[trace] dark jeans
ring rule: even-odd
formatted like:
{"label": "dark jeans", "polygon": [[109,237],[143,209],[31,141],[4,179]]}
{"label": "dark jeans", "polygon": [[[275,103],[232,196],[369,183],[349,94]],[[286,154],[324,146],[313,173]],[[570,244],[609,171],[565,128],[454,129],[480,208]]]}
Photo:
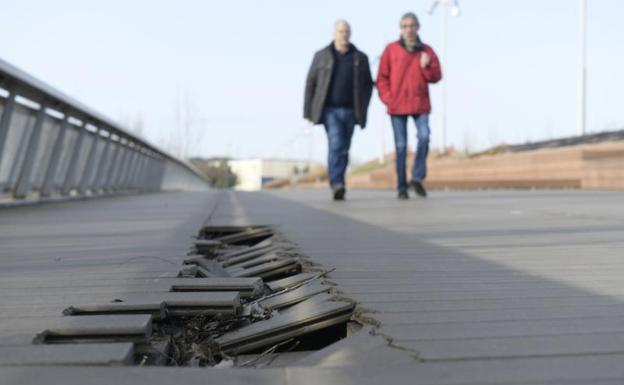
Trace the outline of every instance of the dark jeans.
{"label": "dark jeans", "polygon": [[330,182],[330,186],[334,189],[345,185],[345,173],[349,160],[349,151],[354,130],[355,124],[355,117],[353,109],[348,108],[326,107],[323,111],[322,120],[326,130],[328,139],[328,171]]}
{"label": "dark jeans", "polygon": [[[427,171],[427,157],[429,149],[430,134],[429,121],[429,114],[411,115],[415,122],[417,130],[417,139],[418,141],[415,159],[412,170],[412,180],[420,182],[425,179]],[[391,115],[391,120],[393,128],[395,142],[396,160],[396,170],[398,182],[397,187],[399,191],[407,189],[406,170],[407,144],[407,129],[408,115]]]}

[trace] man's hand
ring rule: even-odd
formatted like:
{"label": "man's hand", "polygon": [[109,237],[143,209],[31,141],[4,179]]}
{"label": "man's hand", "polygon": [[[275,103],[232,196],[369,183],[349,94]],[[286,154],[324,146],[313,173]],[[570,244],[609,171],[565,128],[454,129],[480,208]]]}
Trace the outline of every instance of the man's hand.
{"label": "man's hand", "polygon": [[421,55],[420,59],[420,63],[422,68],[426,68],[429,64],[431,60],[430,56],[425,52],[422,52]]}

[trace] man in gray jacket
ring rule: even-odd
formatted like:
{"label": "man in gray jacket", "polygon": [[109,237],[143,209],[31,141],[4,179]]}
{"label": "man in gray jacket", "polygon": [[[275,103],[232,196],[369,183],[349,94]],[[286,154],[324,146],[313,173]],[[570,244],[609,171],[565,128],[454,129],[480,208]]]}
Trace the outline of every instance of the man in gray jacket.
{"label": "man in gray jacket", "polygon": [[332,43],[315,54],[306,81],[304,108],[304,118],[315,124],[324,124],[328,138],[328,172],[334,200],[344,200],[346,191],[345,184],[345,173],[349,159],[349,150],[354,129],[356,123],[363,129],[366,124],[367,111],[372,92],[373,82],[367,56],[350,43],[350,26],[346,21],[340,20],[335,23],[334,30],[334,39]]}

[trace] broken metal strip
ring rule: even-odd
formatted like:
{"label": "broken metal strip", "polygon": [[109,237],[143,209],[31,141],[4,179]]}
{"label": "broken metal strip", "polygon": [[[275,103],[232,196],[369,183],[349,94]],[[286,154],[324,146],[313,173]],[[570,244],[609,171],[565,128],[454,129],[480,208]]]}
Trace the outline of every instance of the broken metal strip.
{"label": "broken metal strip", "polygon": [[255,323],[224,335],[214,340],[220,346],[223,351],[229,354],[236,354],[252,350],[291,338],[299,336],[345,322],[352,316],[354,305],[346,302],[332,302],[310,303],[303,302],[290,308],[288,312],[280,313],[272,318]]}
{"label": "broken metal strip", "polygon": [[319,273],[306,272],[308,273],[302,273],[285,278],[278,280],[270,282],[266,282],[266,285],[273,291],[278,291],[293,287],[305,282],[313,279],[317,277]]}
{"label": "broken metal strip", "polygon": [[281,260],[261,265],[248,269],[246,269],[235,274],[232,276],[239,277],[260,277],[266,280],[271,277],[293,270],[294,271],[300,271],[301,265],[297,258],[286,258]]}
{"label": "broken metal strip", "polygon": [[5,366],[33,366],[64,365],[81,366],[85,365],[94,366],[128,365],[133,364],[134,347],[132,343],[99,343],[101,344],[61,345],[33,345],[0,347],[0,367]]}
{"label": "broken metal strip", "polygon": [[257,322],[228,333],[216,339],[217,342],[223,345],[236,343],[251,338],[267,334],[311,321],[320,320],[335,315],[339,314],[344,311],[353,309],[353,304],[341,301],[316,303],[305,301],[290,308],[286,311],[279,312],[271,318]]}
{"label": "broken metal strip", "polygon": [[96,315],[108,315],[115,314],[119,315],[126,314],[149,314],[156,320],[162,319],[166,318],[165,304],[164,302],[159,304],[138,304],[116,303],[97,305],[79,305],[71,306],[63,310],[63,315],[68,316],[74,316],[87,315],[91,316]]}
{"label": "broken metal strip", "polygon": [[269,228],[253,228],[255,229],[240,232],[215,238],[213,240],[219,241],[223,243],[232,244],[251,241],[260,238],[271,236],[273,235],[273,230]]}
{"label": "broken metal strip", "polygon": [[258,302],[260,306],[267,310],[279,309],[296,304],[316,295],[322,293],[331,291],[332,287],[316,282],[312,282],[296,289]]}
{"label": "broken metal strip", "polygon": [[[349,302],[341,300],[343,299],[338,299],[335,294],[325,293],[320,293],[304,300],[304,301],[300,302],[297,306],[302,304],[309,305],[313,305],[322,303],[327,302]],[[280,309],[279,312],[281,314],[288,314],[294,307],[296,312],[297,310],[295,305],[293,307]]]}
{"label": "broken metal strip", "polygon": [[239,264],[253,259],[264,255],[270,253],[274,253],[282,248],[277,245],[268,247],[246,253],[240,254],[236,256],[232,257],[225,258],[217,257],[217,261],[221,262],[222,266],[226,267]]}
{"label": "broken metal strip", "polygon": [[[265,263],[272,262],[278,260],[282,258],[278,253],[274,252],[269,253],[255,257],[255,258],[238,263],[229,265],[230,268],[243,268],[245,269],[257,266]],[[225,271],[230,271],[227,267]]]}
{"label": "broken metal strip", "polygon": [[259,295],[263,290],[263,281],[259,278],[202,278],[188,279],[180,278],[182,279],[177,279],[171,283],[171,291],[176,292],[195,292],[199,291],[218,292],[223,291],[238,292],[243,297],[249,297]]}
{"label": "broken metal strip", "polygon": [[74,317],[65,317],[59,320],[53,325],[35,336],[33,343],[37,344],[50,343],[105,340],[110,341],[129,341],[144,340],[152,333],[152,317],[149,315],[108,315],[104,316]]}
{"label": "broken metal strip", "polygon": [[272,238],[268,238],[253,246],[249,247],[243,247],[239,249],[231,251],[227,251],[219,253],[217,257],[218,261],[224,261],[228,259],[240,256],[245,254],[252,253],[279,246],[273,244]]}
{"label": "broken metal strip", "polygon": [[149,294],[144,294],[135,297],[129,296],[126,301],[104,304],[71,306],[64,310],[63,314],[68,315],[130,314],[150,314],[157,319],[163,319],[168,316],[181,316],[201,313],[206,314],[239,314],[241,309],[239,292],[222,292],[177,292]]}
{"label": "broken metal strip", "polygon": [[214,240],[198,239],[200,240],[195,240],[193,243],[196,249],[200,250],[201,249],[205,249],[208,251],[210,251],[223,246],[222,242]]}
{"label": "broken metal strip", "polygon": [[222,350],[229,354],[238,354],[251,351],[266,346],[274,344],[290,339],[321,330],[347,322],[352,316],[351,312],[349,311],[336,316],[327,318],[321,321],[313,322],[274,334],[261,339],[246,341],[245,343]]}
{"label": "broken metal strip", "polygon": [[215,234],[228,235],[239,233],[243,231],[252,230],[258,228],[265,227],[267,226],[246,226],[224,225],[219,226],[211,225],[206,225],[199,230],[198,234],[198,238],[208,238]]}

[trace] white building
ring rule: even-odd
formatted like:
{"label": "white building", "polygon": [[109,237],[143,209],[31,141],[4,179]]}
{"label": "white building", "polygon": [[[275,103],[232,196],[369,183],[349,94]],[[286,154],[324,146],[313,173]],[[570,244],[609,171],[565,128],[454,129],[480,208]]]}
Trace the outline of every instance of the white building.
{"label": "white building", "polygon": [[314,162],[293,160],[250,159],[249,159],[231,160],[228,163],[233,173],[237,175],[237,185],[234,187],[238,190],[251,191],[260,190],[264,184],[273,180],[278,179],[293,177],[313,168],[320,166],[320,164]]}

